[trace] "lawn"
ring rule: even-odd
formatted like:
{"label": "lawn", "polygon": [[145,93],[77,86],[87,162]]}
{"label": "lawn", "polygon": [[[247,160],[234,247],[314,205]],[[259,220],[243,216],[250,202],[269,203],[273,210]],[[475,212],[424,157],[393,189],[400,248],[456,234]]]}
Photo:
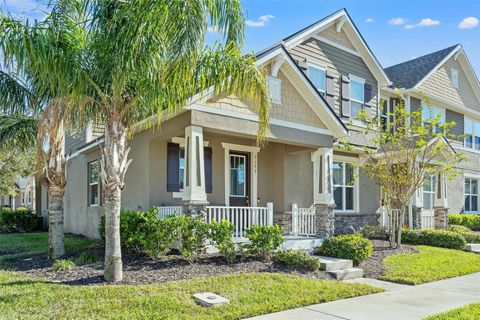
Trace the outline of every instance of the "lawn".
{"label": "lawn", "polygon": [[[45,282],[8,272],[0,272],[0,313],[2,319],[17,319],[21,318],[36,319],[208,319],[236,319],[318,303],[373,293],[382,291],[369,286],[349,284],[325,280],[313,280],[290,275],[274,274],[269,273],[220,276],[173,282],[161,285],[125,286],[70,286]],[[230,299],[231,303],[225,307],[207,308],[197,305],[191,296],[194,292],[211,291]]]}
{"label": "lawn", "polygon": [[418,246],[419,253],[413,254],[401,254],[389,256],[384,260],[384,264],[386,272],[382,279],[389,281],[415,285],[468,274],[480,271],[480,255],[456,250],[432,247],[424,246]]}
{"label": "lawn", "polygon": [[475,303],[456,309],[443,313],[432,316],[425,319],[426,320],[476,320],[480,319],[480,303]]}
{"label": "lawn", "polygon": [[[40,232],[38,233],[22,233],[0,234],[0,264],[8,260],[26,258],[40,254],[47,254],[48,250],[48,233],[44,232]],[[65,247],[66,253],[77,252],[96,244],[98,241],[85,238],[80,236],[76,236],[67,234],[65,237]]]}

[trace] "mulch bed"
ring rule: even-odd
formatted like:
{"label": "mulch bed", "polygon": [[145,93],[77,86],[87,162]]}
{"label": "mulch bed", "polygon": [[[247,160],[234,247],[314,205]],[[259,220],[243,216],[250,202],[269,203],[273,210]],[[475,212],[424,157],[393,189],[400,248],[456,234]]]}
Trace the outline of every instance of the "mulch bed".
{"label": "mulch bed", "polygon": [[374,251],[370,257],[359,265],[360,268],[364,269],[364,277],[369,278],[374,278],[378,279],[383,275],[385,271],[383,261],[387,256],[403,253],[416,253],[417,249],[411,245],[402,244],[401,248],[397,249],[391,249],[388,241],[378,240],[371,240],[374,247]]}
{"label": "mulch bed", "polygon": [[[158,283],[164,283],[170,281],[188,279],[207,276],[248,273],[271,272],[290,274],[308,278],[325,279],[333,279],[330,275],[323,271],[307,272],[293,270],[287,267],[270,262],[251,259],[240,260],[231,265],[227,264],[223,258],[217,255],[205,255],[193,264],[178,255],[169,255],[160,259],[154,260],[141,255],[124,254],[123,258],[124,270],[124,281],[120,284],[136,285]],[[52,270],[50,261],[44,255],[26,259],[20,259],[10,262],[2,267],[9,270],[18,271],[31,276],[39,277],[56,282],[71,285],[94,285],[105,284],[103,277],[103,264],[97,264],[78,266],[69,271],[56,271]],[[102,247],[95,247],[88,251],[101,258],[104,252]],[[64,258],[75,261],[79,254]]]}

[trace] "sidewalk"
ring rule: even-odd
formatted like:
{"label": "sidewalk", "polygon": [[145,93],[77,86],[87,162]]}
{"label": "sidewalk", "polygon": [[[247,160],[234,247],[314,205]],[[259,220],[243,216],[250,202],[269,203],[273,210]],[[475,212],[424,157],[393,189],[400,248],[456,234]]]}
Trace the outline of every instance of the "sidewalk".
{"label": "sidewalk", "polygon": [[348,299],[313,305],[252,318],[258,320],[271,320],[304,319],[327,320],[397,320],[422,319],[430,315],[446,311],[472,303],[480,301],[480,273],[468,275],[415,286],[410,286],[391,291]]}

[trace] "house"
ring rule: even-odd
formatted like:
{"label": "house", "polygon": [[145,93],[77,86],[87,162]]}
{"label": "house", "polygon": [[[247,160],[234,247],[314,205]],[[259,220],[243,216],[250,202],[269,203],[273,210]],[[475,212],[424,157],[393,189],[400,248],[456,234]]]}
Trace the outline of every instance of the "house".
{"label": "house", "polygon": [[18,193],[13,195],[4,195],[0,196],[0,206],[4,207],[8,207],[13,209],[22,208],[26,208],[35,213],[36,207],[36,198],[37,190],[34,176],[28,176],[26,177],[21,177],[15,182],[18,189]]}
{"label": "house", "polygon": [[[241,238],[244,228],[254,224],[279,224],[291,235],[324,238],[336,233],[345,233],[366,224],[378,224],[381,211],[381,189],[354,165],[361,159],[361,149],[346,152],[337,146],[343,138],[361,146],[364,142],[360,134],[363,125],[354,120],[362,108],[374,116],[392,109],[398,99],[404,99],[406,109],[422,108],[421,93],[426,93],[434,104],[434,112],[444,112],[446,120],[459,120],[454,130],[472,134],[463,141],[455,141],[455,148],[469,153],[470,158],[461,169],[464,173],[451,182],[443,176],[432,178],[423,190],[419,190],[409,209],[409,224],[418,227],[437,221],[437,226],[441,225],[448,207],[457,212],[478,210],[478,182],[474,165],[480,144],[480,133],[476,136],[476,119],[480,119],[480,86],[461,46],[455,46],[384,70],[344,8],[280,41],[257,54],[257,64],[264,71],[272,97],[267,145],[262,148],[256,146],[258,119],[256,107],[233,96],[197,96],[177,115],[164,119],[161,127],[154,130],[137,130],[130,142],[132,162],[125,178],[126,186],[122,194],[122,208],[141,211],[159,205],[161,215],[202,210],[206,220],[230,219],[236,226],[235,237]],[[68,157],[67,170],[68,182],[65,197],[65,231],[97,238],[100,218],[104,213],[101,183],[99,177],[100,145],[103,141],[100,130],[90,125],[85,131],[67,139],[66,150]],[[382,100],[387,101],[385,110],[379,108]],[[400,89],[401,97],[395,94],[394,88]],[[469,187],[462,194],[464,184]]]}

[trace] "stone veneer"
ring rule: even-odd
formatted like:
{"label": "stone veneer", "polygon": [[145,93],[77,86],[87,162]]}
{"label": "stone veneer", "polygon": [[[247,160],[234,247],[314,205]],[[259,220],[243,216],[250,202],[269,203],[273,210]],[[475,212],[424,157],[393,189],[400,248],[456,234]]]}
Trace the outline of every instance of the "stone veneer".
{"label": "stone veneer", "polygon": [[375,213],[368,214],[350,213],[341,213],[335,212],[335,235],[342,234],[350,234],[354,232],[352,227],[356,230],[360,229],[363,225],[378,225],[379,221],[380,215]]}

